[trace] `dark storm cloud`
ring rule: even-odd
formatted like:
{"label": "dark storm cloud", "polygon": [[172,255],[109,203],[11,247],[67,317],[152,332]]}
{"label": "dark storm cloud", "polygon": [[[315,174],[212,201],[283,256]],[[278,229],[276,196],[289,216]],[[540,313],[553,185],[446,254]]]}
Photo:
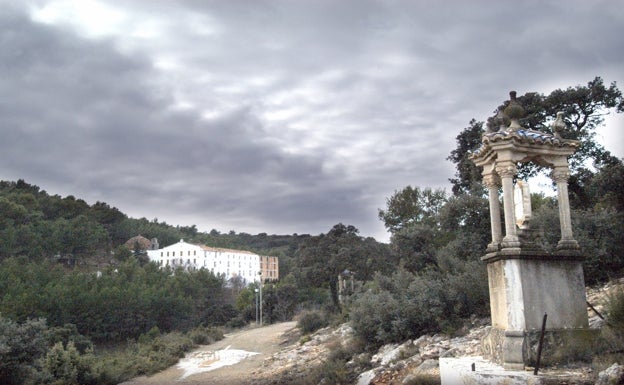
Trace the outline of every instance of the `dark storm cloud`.
{"label": "dark storm cloud", "polygon": [[90,20],[69,1],[40,1],[27,8],[12,5],[0,12],[0,91],[7,96],[0,103],[0,178],[23,178],[52,192],[107,202],[134,216],[157,217],[170,223],[237,231],[279,233],[321,233],[340,221],[357,226],[366,235],[385,236],[375,214],[392,192],[409,185],[444,189],[455,171],[446,158],[455,145],[455,137],[473,117],[483,121],[511,90],[549,92],[555,88],[583,84],[599,74],[607,82],[624,80],[621,69],[624,45],[619,32],[624,21],[624,12],[616,1],[586,2],[414,1],[198,1],[102,2],[122,16],[102,22],[106,9]]}
{"label": "dark storm cloud", "polygon": [[[168,111],[171,101],[148,80],[153,71],[147,61],[122,55],[107,41],[96,43],[79,39],[70,33],[30,22],[23,14],[3,15],[0,21],[3,48],[0,54],[3,75],[2,88],[6,97],[1,105],[0,123],[3,138],[0,144],[0,157],[4,175],[13,178],[24,177],[51,190],[111,202],[125,207],[139,205],[144,196],[148,196],[154,206],[171,206],[170,214],[174,214],[179,202],[183,209],[192,211],[197,204],[215,217],[233,214],[254,216],[257,202],[288,192],[298,194],[323,194],[325,189],[317,186],[328,181],[322,170],[321,159],[286,154],[269,141],[264,141],[262,123],[245,107],[210,121],[203,120],[191,113]],[[281,216],[293,218],[286,210],[294,210],[283,201],[279,210],[267,210],[267,214],[279,221]],[[340,188],[332,187],[340,195],[349,195]],[[287,182],[273,183],[276,178]],[[315,212],[322,213],[322,208],[316,207]],[[151,216],[147,207],[144,215]]]}

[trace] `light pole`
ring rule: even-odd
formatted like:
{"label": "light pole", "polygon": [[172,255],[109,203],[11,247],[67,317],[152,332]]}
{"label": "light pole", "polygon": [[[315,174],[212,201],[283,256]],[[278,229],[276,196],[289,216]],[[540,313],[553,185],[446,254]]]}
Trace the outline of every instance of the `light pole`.
{"label": "light pole", "polygon": [[258,292],[259,292],[258,288],[256,288],[254,289],[255,293],[255,318],[256,326],[258,323],[258,314],[259,316],[258,309]]}
{"label": "light pole", "polygon": [[260,295],[259,296],[260,306],[259,304],[260,310],[260,326],[264,325],[263,324],[263,311],[262,306],[263,308],[262,291],[262,271],[259,271],[258,274],[260,278],[260,284],[259,288],[260,288],[259,293]]}

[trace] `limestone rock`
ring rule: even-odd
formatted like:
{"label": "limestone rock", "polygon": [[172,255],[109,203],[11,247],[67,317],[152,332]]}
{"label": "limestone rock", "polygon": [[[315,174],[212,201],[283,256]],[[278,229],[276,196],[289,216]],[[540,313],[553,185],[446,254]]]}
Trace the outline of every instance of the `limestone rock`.
{"label": "limestone rock", "polygon": [[603,371],[599,373],[598,380],[595,385],[616,385],[624,383],[624,366],[614,363],[613,365]]}
{"label": "limestone rock", "polygon": [[369,370],[367,371],[362,373],[358,376],[357,385],[369,385],[371,381],[375,378],[375,371],[373,370]]}

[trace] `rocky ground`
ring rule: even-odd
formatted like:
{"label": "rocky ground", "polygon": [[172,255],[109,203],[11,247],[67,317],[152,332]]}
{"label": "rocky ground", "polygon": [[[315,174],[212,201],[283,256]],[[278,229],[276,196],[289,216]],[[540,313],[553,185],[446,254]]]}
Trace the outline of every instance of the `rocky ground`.
{"label": "rocky ground", "polygon": [[[439,379],[438,359],[442,357],[480,356],[480,342],[490,328],[488,319],[473,319],[460,336],[424,335],[415,340],[410,340],[400,344],[392,344],[383,346],[372,356],[364,354],[348,363],[346,367],[370,367],[359,375],[356,385],[395,385],[415,384],[423,378]],[[311,368],[322,366],[331,356],[331,350],[349,345],[354,332],[346,323],[337,328],[327,328],[320,330],[299,343],[291,345],[265,359],[262,368],[253,373],[259,384],[307,384]],[[540,373],[547,383],[558,384],[597,384],[598,376],[588,364],[572,363],[558,367],[540,369]],[[605,324],[601,316],[604,311],[603,304],[606,297],[614,288],[624,286],[624,278],[601,287],[588,289],[587,298],[593,309],[588,306],[588,311],[591,327],[598,328]],[[293,330],[288,338],[295,339],[297,331]]]}
{"label": "rocky ground", "polygon": [[[342,382],[319,380],[319,370],[337,360],[336,351],[352,351],[357,340],[353,338],[353,329],[346,323],[334,328],[326,328],[308,336],[301,335],[293,322],[236,332],[215,344],[202,347],[191,353],[176,366],[149,378],[144,377],[131,380],[127,385],[182,383],[186,384],[281,385],[293,384],[302,385],[313,385]],[[383,346],[374,354],[362,353],[352,358],[346,365],[346,370],[356,374],[352,376],[342,374],[349,378],[348,384],[367,385],[410,385],[439,383],[439,359],[443,357],[464,357],[480,355],[480,341],[488,332],[490,320],[475,318],[453,337],[440,334],[422,336],[417,339]],[[544,384],[590,385],[595,384],[608,384],[611,379],[619,379],[612,383],[624,383],[624,366],[614,365],[610,361],[602,363],[606,370],[601,373],[595,373],[590,365],[577,363],[541,369],[540,374]],[[588,307],[590,326],[598,328],[605,324],[600,315],[604,312],[604,302],[609,293],[617,287],[624,287],[624,278],[599,288],[588,289],[587,298],[593,309]],[[227,361],[236,358],[235,362]]]}

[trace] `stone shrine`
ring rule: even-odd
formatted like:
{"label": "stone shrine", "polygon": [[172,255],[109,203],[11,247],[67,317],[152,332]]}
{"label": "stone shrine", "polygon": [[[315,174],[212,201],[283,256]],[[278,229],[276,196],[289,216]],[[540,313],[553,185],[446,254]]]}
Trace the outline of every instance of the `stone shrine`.
{"label": "stone shrine", "polygon": [[[579,141],[563,139],[560,134],[565,125],[562,112],[558,113],[552,127],[553,134],[526,129],[520,125],[519,120],[524,114],[524,110],[516,100],[516,94],[512,90],[509,104],[498,117],[499,129],[490,130],[483,135],[481,147],[470,156],[475,164],[483,168],[483,180],[488,189],[492,239],[482,260],[487,264],[492,324],[492,329],[483,342],[483,355],[508,370],[520,370],[535,364],[537,348],[544,314],[547,314],[545,342],[541,362],[546,365],[568,359],[573,359],[584,351],[594,338],[594,333],[589,329],[582,264],[583,259],[578,243],[573,237],[567,185],[569,174],[568,158],[579,148]],[[554,252],[547,252],[534,241],[533,231],[530,227],[531,209],[528,184],[520,181],[514,184],[519,164],[530,162],[552,169],[551,177],[556,185],[561,233],[561,237]],[[499,191],[502,186],[504,237],[502,231]]]}

